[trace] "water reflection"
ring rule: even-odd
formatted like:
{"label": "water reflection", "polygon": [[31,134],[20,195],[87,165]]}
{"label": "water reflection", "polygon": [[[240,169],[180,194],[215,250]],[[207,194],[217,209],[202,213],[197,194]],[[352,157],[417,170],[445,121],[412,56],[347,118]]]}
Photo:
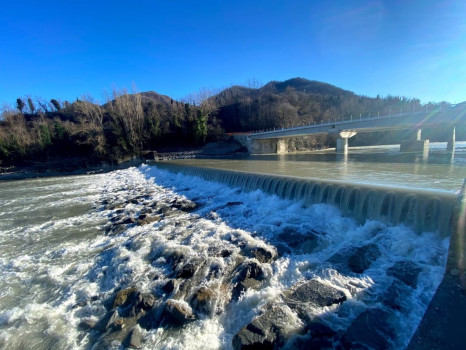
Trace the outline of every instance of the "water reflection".
{"label": "water reflection", "polygon": [[348,154],[336,154],[336,161],[340,163],[340,170],[342,177],[346,177],[348,174]]}
{"label": "water reflection", "polygon": [[400,153],[399,145],[357,148],[350,148],[347,155],[337,154],[332,150],[275,155],[261,155],[234,157],[223,159],[196,159],[174,160],[178,164],[249,172],[338,180],[423,188],[456,191],[460,188],[466,175],[466,142],[457,142],[456,152],[446,152],[446,143],[431,143],[429,152],[423,153]]}

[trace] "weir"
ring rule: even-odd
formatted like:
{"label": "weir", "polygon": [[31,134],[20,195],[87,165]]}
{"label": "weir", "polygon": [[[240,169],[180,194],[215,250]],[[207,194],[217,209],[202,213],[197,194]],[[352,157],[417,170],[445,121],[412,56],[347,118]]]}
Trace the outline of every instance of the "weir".
{"label": "weir", "polygon": [[373,184],[351,183],[333,180],[313,179],[253,173],[176,165],[172,163],[158,163],[157,166],[173,172],[178,172],[203,178],[210,181],[220,182],[249,191],[259,189],[267,193],[276,195],[284,199],[301,200],[307,205],[322,203],[333,205],[340,209],[343,215],[354,218],[357,222],[362,223],[369,219],[377,220],[390,225],[404,224],[412,228],[417,232],[436,232],[444,237],[450,235],[457,197],[454,193],[377,185]]}
{"label": "weir", "polygon": [[458,349],[466,347],[466,338],[463,334],[463,328],[466,321],[466,242],[466,180],[459,195],[447,192],[344,182],[327,180],[290,177],[205,168],[183,166],[170,163],[157,163],[158,167],[171,171],[201,177],[207,180],[226,183],[232,186],[236,186],[248,191],[259,189],[286,199],[302,200],[305,204],[326,203],[338,207],[343,215],[352,217],[361,223],[368,219],[378,220],[391,225],[404,224],[413,228],[419,233],[426,232],[436,232],[443,237],[450,237],[450,244],[444,277],[408,346],[407,350],[418,350],[430,348],[441,349]]}

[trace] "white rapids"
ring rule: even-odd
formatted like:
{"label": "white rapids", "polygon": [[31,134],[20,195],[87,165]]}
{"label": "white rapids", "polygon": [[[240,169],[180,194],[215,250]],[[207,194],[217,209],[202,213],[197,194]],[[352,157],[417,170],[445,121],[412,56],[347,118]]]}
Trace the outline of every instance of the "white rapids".
{"label": "white rapids", "polygon": [[[155,307],[168,297],[162,289],[173,276],[173,271],[168,268],[170,257],[177,255],[188,261],[202,261],[202,271],[177,294],[182,304],[189,309],[189,292],[201,286],[222,289],[226,281],[222,271],[234,269],[244,251],[253,246],[279,252],[278,258],[262,267],[266,282],[259,288],[248,288],[235,299],[217,297],[213,314],[201,316],[179,329],[168,329],[159,324],[153,327],[137,326],[141,334],[141,346],[145,349],[232,349],[233,337],[263,311],[266,306],[275,302],[281,293],[303,280],[315,279],[344,293],[347,299],[342,304],[315,308],[310,313],[337,332],[344,332],[356,317],[369,308],[389,309],[380,299],[395,279],[386,271],[398,261],[410,260],[420,268],[417,285],[405,297],[399,308],[390,311],[396,334],[389,344],[394,349],[404,348],[408,344],[443,276],[449,240],[431,232],[419,234],[404,226],[388,226],[378,221],[367,221],[363,226],[343,216],[336,208],[325,204],[306,206],[301,202],[281,199],[257,190],[248,193],[225,185],[142,165],[138,167],[102,174],[0,183],[0,348],[17,349],[58,349],[121,348],[122,340],[115,336],[106,337],[96,330],[82,327],[83,322],[93,326],[108,313],[108,305],[117,291],[132,287],[156,296]],[[112,232],[112,218],[139,215],[150,202],[171,204],[175,198],[187,199],[198,204],[193,211],[168,212],[157,221],[143,225],[129,224]],[[376,245],[381,254],[363,273],[352,273],[338,268],[331,260],[339,252],[369,243]],[[293,249],[282,249],[286,246],[281,237],[288,232],[302,233],[321,232],[316,246],[298,245]],[[301,320],[294,316],[289,319],[289,328],[299,327]],[[228,256],[223,257],[212,253],[228,251]],[[210,277],[211,270],[217,273]]]}

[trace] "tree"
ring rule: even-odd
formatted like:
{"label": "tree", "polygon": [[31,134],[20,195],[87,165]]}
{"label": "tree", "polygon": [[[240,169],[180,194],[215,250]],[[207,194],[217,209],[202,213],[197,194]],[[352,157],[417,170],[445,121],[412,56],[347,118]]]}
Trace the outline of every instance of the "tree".
{"label": "tree", "polygon": [[107,101],[106,108],[110,116],[113,120],[114,126],[118,126],[118,130],[122,131],[124,135],[120,136],[121,143],[128,146],[127,152],[131,154],[138,153],[142,150],[143,142],[144,114],[142,106],[142,99],[141,94],[135,91],[135,87],[134,86],[131,94],[129,94],[126,89],[118,90],[114,89],[111,95],[106,97]]}
{"label": "tree", "polygon": [[33,114],[35,113],[35,106],[31,98],[29,96],[27,100],[28,104],[30,113]]}
{"label": "tree", "polygon": [[205,143],[206,137],[208,133],[208,128],[207,126],[210,119],[213,118],[214,113],[218,110],[218,107],[215,99],[213,90],[206,88],[201,88],[198,92],[193,94],[188,97],[188,100],[191,100],[194,104],[198,106],[198,114],[194,121],[194,128],[193,128],[195,140],[199,143]]}
{"label": "tree", "polygon": [[53,106],[55,107],[56,111],[59,111],[61,108],[61,106],[59,102],[55,99],[51,99],[51,101],[50,101]]}
{"label": "tree", "polygon": [[49,110],[49,108],[46,99],[45,101],[41,98],[36,98],[36,101],[38,105],[42,108],[43,112],[43,113],[47,113]]}
{"label": "tree", "polygon": [[19,113],[23,113],[23,109],[25,106],[25,104],[21,98],[17,98],[17,109],[21,112]]}

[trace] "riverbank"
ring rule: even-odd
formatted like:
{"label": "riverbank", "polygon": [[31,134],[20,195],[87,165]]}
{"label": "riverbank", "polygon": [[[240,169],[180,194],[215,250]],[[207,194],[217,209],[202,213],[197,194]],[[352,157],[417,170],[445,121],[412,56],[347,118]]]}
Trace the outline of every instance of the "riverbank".
{"label": "riverbank", "polygon": [[65,176],[103,173],[111,171],[139,165],[147,160],[161,160],[195,158],[203,158],[224,156],[228,156],[247,153],[243,146],[233,140],[226,140],[222,141],[209,143],[204,146],[199,148],[179,149],[170,148],[162,149],[162,152],[146,152],[146,156],[137,157],[119,162],[103,161],[91,160],[87,158],[65,158],[43,161],[30,161],[24,164],[0,167],[0,181],[17,180],[35,178]]}
{"label": "riverbank", "polygon": [[32,162],[26,165],[4,167],[0,167],[0,181],[18,180],[36,178],[67,176],[103,173],[119,169],[123,169],[132,166],[136,166],[141,164],[141,159],[137,158],[119,163],[109,163],[104,161],[100,162],[91,162],[85,159],[79,158],[68,158],[58,160],[39,162]]}

